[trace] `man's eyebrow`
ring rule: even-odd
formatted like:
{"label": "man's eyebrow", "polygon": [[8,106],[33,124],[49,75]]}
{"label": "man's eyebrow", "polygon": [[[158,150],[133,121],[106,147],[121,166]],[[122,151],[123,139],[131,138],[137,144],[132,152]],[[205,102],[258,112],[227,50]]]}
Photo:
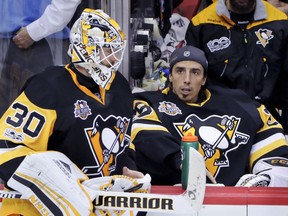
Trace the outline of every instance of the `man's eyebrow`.
{"label": "man's eyebrow", "polygon": [[201,72],[201,69],[199,68],[190,68],[190,71],[193,71],[198,70],[196,71],[200,70]]}
{"label": "man's eyebrow", "polygon": [[180,66],[176,66],[175,69],[183,69],[181,70],[186,69],[186,67]]}

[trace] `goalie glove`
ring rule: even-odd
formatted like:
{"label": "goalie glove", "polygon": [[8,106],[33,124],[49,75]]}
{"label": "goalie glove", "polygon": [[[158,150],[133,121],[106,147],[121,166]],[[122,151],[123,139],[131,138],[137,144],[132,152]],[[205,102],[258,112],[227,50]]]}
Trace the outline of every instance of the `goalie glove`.
{"label": "goalie glove", "polygon": [[241,177],[237,183],[236,186],[244,186],[251,187],[249,186],[264,187],[287,187],[288,185],[288,161],[286,158],[278,157],[272,157],[270,158],[265,158],[258,161],[256,163],[253,168],[253,174],[247,174]]}
{"label": "goalie glove", "polygon": [[[142,193],[148,193],[150,192],[151,184],[151,178],[149,174],[146,174],[143,178],[139,179],[134,179],[130,177],[122,175],[116,175],[108,177],[95,178],[84,181],[82,184],[86,189],[86,191],[104,191],[108,193],[111,191],[112,192],[119,192]],[[128,215],[126,216],[136,215],[137,211],[136,210],[130,211],[120,210],[122,211],[115,210],[99,209],[96,204],[96,206],[95,211],[96,215],[100,215],[119,216],[119,215],[123,216]]]}
{"label": "goalie glove", "polygon": [[27,155],[7,183],[9,187],[21,193],[24,197],[29,200],[42,215],[69,216],[79,215],[84,216],[93,215],[93,208],[92,201],[96,196],[96,192],[90,191],[89,195],[81,184],[81,182],[88,179],[88,177],[80,171],[76,165],[67,157],[63,153],[51,151],[50,152],[46,152]]}
{"label": "goalie glove", "polygon": [[257,187],[265,187],[269,186],[270,182],[270,177],[268,175],[264,175],[258,174],[260,175],[250,174],[246,174],[242,176],[237,183],[236,186]]}

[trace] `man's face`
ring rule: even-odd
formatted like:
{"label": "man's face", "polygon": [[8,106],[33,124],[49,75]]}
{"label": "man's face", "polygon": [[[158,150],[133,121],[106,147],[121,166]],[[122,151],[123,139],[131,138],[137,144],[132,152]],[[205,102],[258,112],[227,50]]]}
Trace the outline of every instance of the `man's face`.
{"label": "man's face", "polygon": [[202,65],[197,62],[191,61],[182,61],[177,63],[173,66],[173,67],[172,71],[169,76],[169,79],[172,84],[173,91],[182,101],[190,103],[193,103],[197,101],[199,93],[201,86],[205,84],[206,80],[206,76],[204,76],[204,70],[202,66]]}
{"label": "man's face", "polygon": [[256,0],[227,0],[230,4],[230,9],[234,12],[241,14],[243,13],[243,14],[251,12],[253,10],[254,10],[256,4]]}

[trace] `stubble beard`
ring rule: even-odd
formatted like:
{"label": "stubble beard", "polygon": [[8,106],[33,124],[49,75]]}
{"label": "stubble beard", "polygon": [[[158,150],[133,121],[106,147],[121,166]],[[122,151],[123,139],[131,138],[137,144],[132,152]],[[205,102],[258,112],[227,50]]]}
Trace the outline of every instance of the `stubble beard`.
{"label": "stubble beard", "polygon": [[241,14],[245,14],[250,12],[253,11],[256,5],[256,0],[229,0],[231,8],[231,10],[237,13]]}

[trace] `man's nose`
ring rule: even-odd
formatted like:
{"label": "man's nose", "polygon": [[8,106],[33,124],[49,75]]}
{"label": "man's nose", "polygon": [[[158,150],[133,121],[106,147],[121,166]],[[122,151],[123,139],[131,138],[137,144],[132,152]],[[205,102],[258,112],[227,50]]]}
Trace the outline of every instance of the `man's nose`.
{"label": "man's nose", "polygon": [[184,82],[186,83],[190,83],[191,76],[189,72],[186,72],[184,75]]}

